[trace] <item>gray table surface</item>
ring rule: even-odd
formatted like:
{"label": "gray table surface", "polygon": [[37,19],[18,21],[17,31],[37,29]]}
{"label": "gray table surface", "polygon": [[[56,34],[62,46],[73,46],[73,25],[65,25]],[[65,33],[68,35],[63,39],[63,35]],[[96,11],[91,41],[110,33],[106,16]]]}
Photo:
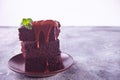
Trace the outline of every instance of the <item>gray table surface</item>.
{"label": "gray table surface", "polygon": [[0,80],[120,80],[120,28],[116,27],[100,27],[102,28],[96,27],[76,27],[72,26],[70,27],[61,27],[61,32],[59,37],[60,41],[60,47],[61,51],[65,52],[71,55],[74,59],[74,65],[70,68],[63,72],[57,74],[53,76],[45,78],[33,78],[27,77],[23,75],[18,74],[12,71],[8,68],[8,60],[12,57],[20,53],[20,42],[18,38],[18,33],[17,28],[13,27],[0,27]]}

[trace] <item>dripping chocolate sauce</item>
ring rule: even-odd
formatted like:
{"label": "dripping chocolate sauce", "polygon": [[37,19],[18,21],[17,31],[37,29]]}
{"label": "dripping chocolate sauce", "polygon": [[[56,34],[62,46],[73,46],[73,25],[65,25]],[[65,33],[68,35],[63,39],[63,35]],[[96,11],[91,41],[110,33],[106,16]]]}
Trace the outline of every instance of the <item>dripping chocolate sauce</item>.
{"label": "dripping chocolate sauce", "polygon": [[59,27],[59,23],[57,21],[49,20],[42,20],[40,21],[36,21],[32,22],[32,26],[35,32],[35,36],[37,44],[37,48],[40,48],[40,45],[46,43],[48,43],[49,42],[51,37],[50,36],[50,32],[51,32],[55,33],[51,35],[55,35],[52,37],[55,38],[51,40],[56,40],[58,37],[60,31]]}

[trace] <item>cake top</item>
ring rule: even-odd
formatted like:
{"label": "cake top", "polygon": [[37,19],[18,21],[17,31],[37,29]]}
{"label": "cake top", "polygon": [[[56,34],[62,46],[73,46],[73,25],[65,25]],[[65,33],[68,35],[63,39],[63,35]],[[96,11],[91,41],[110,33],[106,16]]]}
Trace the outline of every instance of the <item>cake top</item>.
{"label": "cake top", "polygon": [[[58,21],[54,20],[44,20],[34,21],[30,18],[29,18],[24,19],[26,18],[23,19],[21,25],[22,23],[22,27],[23,27],[29,31],[33,31],[34,32],[35,40],[36,42],[37,40],[37,44],[39,44],[41,40],[42,41],[46,43],[48,43],[48,42],[53,40],[57,40],[58,37],[60,32],[60,23]],[[20,34],[20,31],[19,32]],[[39,45],[38,46],[39,48]]]}

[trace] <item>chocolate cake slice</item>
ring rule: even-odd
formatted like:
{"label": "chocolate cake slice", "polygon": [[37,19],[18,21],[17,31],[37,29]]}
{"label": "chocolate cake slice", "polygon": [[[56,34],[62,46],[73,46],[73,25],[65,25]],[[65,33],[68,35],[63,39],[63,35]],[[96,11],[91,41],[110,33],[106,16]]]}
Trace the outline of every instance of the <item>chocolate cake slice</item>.
{"label": "chocolate cake slice", "polygon": [[[43,72],[45,73],[58,70],[63,69],[64,67],[61,57],[61,52],[59,48],[60,47],[59,45],[59,41],[58,37],[60,32],[60,23],[58,21],[52,20],[42,20],[38,21],[30,21],[32,22],[25,25],[21,25],[23,26],[18,29],[19,33],[19,38],[21,42],[21,49],[25,62],[25,71],[30,72]],[[30,28],[27,28],[29,24],[32,24],[28,27]]]}

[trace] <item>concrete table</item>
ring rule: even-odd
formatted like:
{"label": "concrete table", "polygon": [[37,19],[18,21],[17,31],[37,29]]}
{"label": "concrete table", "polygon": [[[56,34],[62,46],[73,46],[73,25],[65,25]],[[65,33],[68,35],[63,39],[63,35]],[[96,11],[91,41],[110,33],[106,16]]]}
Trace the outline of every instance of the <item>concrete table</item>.
{"label": "concrete table", "polygon": [[72,26],[66,27],[61,27],[61,32],[59,37],[60,41],[60,50],[71,55],[74,59],[74,65],[70,68],[65,71],[53,76],[45,78],[32,78],[21,75],[12,71],[8,68],[8,60],[12,57],[20,53],[21,51],[20,42],[18,38],[18,32],[16,27],[2,27],[1,25],[0,30],[0,80],[120,80],[120,28],[116,27],[76,27]]}

